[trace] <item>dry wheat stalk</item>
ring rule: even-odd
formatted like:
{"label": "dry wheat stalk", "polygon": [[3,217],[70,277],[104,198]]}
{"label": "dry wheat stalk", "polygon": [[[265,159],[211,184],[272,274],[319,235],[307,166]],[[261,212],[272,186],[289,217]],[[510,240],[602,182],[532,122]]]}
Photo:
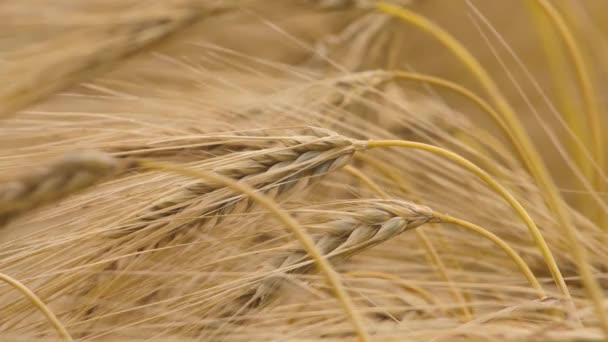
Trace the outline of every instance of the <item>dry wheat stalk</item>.
{"label": "dry wheat stalk", "polygon": [[[322,221],[307,226],[321,252],[334,261],[338,258],[342,260],[395,237],[408,230],[413,229],[428,222],[438,222],[430,208],[399,200],[358,200],[342,210],[329,210]],[[299,246],[293,246],[286,253],[269,262],[274,267],[282,273],[278,275],[274,272],[263,280],[252,290],[241,298],[247,301],[247,306],[256,307],[263,305],[279,287],[286,274],[303,274],[312,270],[312,264],[306,252]]]}
{"label": "dry wheat stalk", "polygon": [[51,203],[76,192],[91,186],[128,168],[130,163],[124,160],[120,161],[104,153],[93,151],[86,151],[68,156],[38,171],[0,185],[0,227],[16,217],[26,212],[47,204]]}

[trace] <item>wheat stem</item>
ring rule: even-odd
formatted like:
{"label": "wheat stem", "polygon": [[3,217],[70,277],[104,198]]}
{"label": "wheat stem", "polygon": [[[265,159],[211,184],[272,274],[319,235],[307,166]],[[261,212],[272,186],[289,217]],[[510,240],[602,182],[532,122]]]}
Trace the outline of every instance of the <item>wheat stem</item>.
{"label": "wheat stem", "polygon": [[535,223],[526,211],[521,205],[509,192],[509,191],[497,182],[486,172],[471,162],[455,153],[442,148],[426,144],[414,142],[397,140],[373,140],[368,142],[369,148],[388,147],[403,147],[421,150],[429,152],[450,160],[476,175],[486,183],[504,199],[512,207],[527,226],[551,273],[556,284],[562,293],[567,299],[571,299],[570,293],[557,264],[547,244]]}
{"label": "wheat stem", "polygon": [[529,267],[519,254],[504,241],[500,237],[481,227],[467,221],[456,218],[445,214],[436,213],[433,214],[442,221],[446,223],[451,223],[460,227],[471,231],[491,241],[501,249],[514,261],[529,283],[537,292],[537,296],[541,299],[546,298],[546,293]]}
{"label": "wheat stem", "polygon": [[39,311],[45,315],[47,319],[55,329],[60,336],[66,341],[70,342],[73,341],[72,337],[55,315],[44,303],[38,296],[17,280],[7,275],[0,273],[0,279],[15,289],[23,294]]}
{"label": "wheat stem", "polygon": [[509,128],[499,113],[490,106],[487,102],[470,90],[459,84],[441,78],[423,74],[398,70],[389,70],[388,73],[395,76],[396,78],[406,80],[418,81],[438,86],[449,90],[469,100],[474,103],[491,117],[500,128],[512,139],[513,139],[509,134]]}
{"label": "wheat stem", "polygon": [[[441,222],[451,223],[473,232],[491,241],[505,252],[518,266],[532,287],[536,289],[540,299],[545,298],[546,294],[542,287],[535,276],[526,263],[517,252],[508,245],[504,240],[487,230],[481,227],[471,223],[448,215],[435,212],[433,215],[441,220]],[[373,190],[383,197],[390,198],[390,195],[383,190],[379,185],[366,175],[358,170],[350,166],[345,166],[344,170],[356,177]]]}
{"label": "wheat stem", "polygon": [[[536,4],[540,6],[542,10],[553,23],[565,43],[566,49],[573,63],[577,78],[581,89],[589,128],[591,131],[591,149],[594,153],[595,158],[602,171],[605,166],[605,157],[601,132],[602,128],[602,123],[595,96],[595,90],[589,73],[589,69],[581,53],[581,49],[578,45],[574,36],[558,10],[547,0],[536,0]],[[594,177],[597,191],[602,192],[604,188],[604,183],[601,176],[595,172]]]}
{"label": "wheat stem", "polygon": [[[562,116],[563,116],[567,125],[568,129],[572,130],[574,137],[585,144],[578,144],[571,138],[569,149],[581,171],[590,182],[593,183],[593,166],[588,158],[585,154],[585,145],[590,148],[589,136],[587,133],[587,124],[584,119],[580,114],[576,99],[572,94],[576,89],[572,83],[568,68],[568,64],[566,58],[561,52],[561,44],[560,39],[555,33],[550,21],[534,2],[528,1],[526,4],[533,17],[540,38],[543,46],[550,71],[549,73],[552,78],[552,84],[555,90],[555,97],[558,102]],[[580,206],[581,210],[589,211],[588,205],[586,200],[581,200]]]}

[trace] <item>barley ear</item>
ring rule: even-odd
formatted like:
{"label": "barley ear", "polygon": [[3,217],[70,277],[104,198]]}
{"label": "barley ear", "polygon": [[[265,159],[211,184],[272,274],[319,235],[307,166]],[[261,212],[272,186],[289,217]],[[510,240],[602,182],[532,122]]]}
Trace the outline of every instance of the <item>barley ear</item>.
{"label": "barley ear", "polygon": [[106,154],[94,151],[87,151],[70,155],[44,168],[0,185],[0,227],[17,217],[27,212],[59,200],[81,190],[90,187],[99,182],[127,169],[130,165],[130,161],[118,160]]}

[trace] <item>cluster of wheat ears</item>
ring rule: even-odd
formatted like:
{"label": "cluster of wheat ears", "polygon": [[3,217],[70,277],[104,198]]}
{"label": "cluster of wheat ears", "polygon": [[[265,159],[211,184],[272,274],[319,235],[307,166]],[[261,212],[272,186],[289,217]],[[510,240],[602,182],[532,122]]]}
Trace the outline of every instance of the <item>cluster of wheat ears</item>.
{"label": "cluster of wheat ears", "polygon": [[0,341],[478,341],[493,340],[542,341],[605,341],[608,337],[605,272],[608,268],[608,159],[605,85],[608,78],[608,27],[602,21],[606,1],[546,0],[489,1],[395,0],[387,2],[344,0],[178,0],[156,1],[134,0],[7,1],[0,4]]}

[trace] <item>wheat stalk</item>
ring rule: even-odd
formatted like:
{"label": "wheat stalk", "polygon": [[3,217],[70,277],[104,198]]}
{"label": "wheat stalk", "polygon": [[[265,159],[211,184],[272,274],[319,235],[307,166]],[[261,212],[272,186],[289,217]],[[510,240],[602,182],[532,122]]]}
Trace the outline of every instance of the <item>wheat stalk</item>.
{"label": "wheat stalk", "polygon": [[125,160],[121,161],[101,152],[87,151],[70,155],[38,171],[0,185],[0,227],[6,224],[11,220],[27,212],[47,204],[54,202],[97,183],[127,169],[131,163]]}
{"label": "wheat stalk", "polygon": [[4,282],[18,291],[26,297],[47,319],[53,326],[62,339],[69,342],[74,341],[69,333],[57,318],[53,312],[48,308],[40,298],[19,281],[7,275],[0,273],[0,281]]}

